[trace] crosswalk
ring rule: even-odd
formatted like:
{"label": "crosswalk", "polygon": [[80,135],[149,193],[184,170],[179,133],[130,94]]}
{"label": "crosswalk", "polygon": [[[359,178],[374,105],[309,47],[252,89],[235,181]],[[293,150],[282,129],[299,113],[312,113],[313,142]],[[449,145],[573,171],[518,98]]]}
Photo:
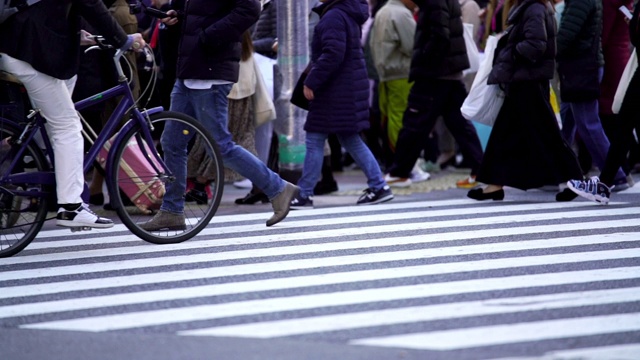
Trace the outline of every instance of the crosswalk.
{"label": "crosswalk", "polygon": [[54,229],[43,231],[33,243],[18,256],[0,260],[0,327],[97,332],[111,331],[263,339],[283,339],[338,343],[359,346],[409,349],[442,354],[481,353],[483,358],[574,358],[609,354],[621,359],[640,359],[640,205],[620,202],[605,207],[586,202],[554,203],[520,202],[480,203],[462,199],[421,202],[395,202],[368,207],[341,207],[296,211],[276,227],[265,229],[263,221],[269,214],[220,215],[196,238],[181,244],[158,246],[142,242],[121,226],[87,235]]}

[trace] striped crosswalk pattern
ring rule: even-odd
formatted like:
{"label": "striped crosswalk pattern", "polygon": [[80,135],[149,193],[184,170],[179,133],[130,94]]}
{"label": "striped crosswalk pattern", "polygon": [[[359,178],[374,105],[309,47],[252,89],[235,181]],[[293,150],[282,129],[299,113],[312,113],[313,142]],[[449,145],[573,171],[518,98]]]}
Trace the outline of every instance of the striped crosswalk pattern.
{"label": "striped crosswalk pattern", "polygon": [[36,241],[16,257],[0,260],[0,327],[97,332],[109,331],[266,339],[286,339],[408,349],[445,354],[484,354],[480,358],[585,357],[606,354],[626,359],[629,354],[640,354],[640,205],[618,202],[605,207],[585,202],[555,203],[516,202],[478,203],[463,199],[423,202],[397,202],[368,207],[339,207],[292,212],[287,220],[273,228],[264,228],[265,214],[219,216],[196,238],[181,244],[160,246],[143,243],[121,226],[100,232],[72,234],[60,229],[43,230]]}

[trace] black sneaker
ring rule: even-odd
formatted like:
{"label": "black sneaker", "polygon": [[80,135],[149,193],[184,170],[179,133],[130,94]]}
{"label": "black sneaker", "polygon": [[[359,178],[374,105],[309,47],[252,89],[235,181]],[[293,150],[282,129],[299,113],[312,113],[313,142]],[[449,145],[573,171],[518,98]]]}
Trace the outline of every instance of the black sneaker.
{"label": "black sneaker", "polygon": [[106,218],[100,217],[96,214],[85,204],[81,204],[76,210],[70,211],[63,209],[65,208],[60,207],[57,214],[57,226],[72,227],[108,228],[113,227],[114,224],[112,220]]}
{"label": "black sneaker", "polygon": [[373,189],[368,188],[363,191],[365,193],[358,199],[357,204],[360,205],[367,205],[376,204],[392,200],[394,196],[389,186],[385,185],[384,187],[376,191],[372,190]]}
{"label": "black sneaker", "polygon": [[308,209],[313,208],[313,200],[309,198],[305,198],[298,194],[291,200],[290,204],[290,208],[295,210],[304,209]]}

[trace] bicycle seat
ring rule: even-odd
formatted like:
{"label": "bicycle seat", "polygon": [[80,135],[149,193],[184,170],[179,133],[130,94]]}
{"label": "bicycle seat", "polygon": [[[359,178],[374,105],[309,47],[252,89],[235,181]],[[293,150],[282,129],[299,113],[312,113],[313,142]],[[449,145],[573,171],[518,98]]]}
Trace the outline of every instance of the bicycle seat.
{"label": "bicycle seat", "polygon": [[5,71],[1,70],[0,71],[0,81],[4,81],[14,83],[20,85],[22,85],[21,81],[14,75]]}

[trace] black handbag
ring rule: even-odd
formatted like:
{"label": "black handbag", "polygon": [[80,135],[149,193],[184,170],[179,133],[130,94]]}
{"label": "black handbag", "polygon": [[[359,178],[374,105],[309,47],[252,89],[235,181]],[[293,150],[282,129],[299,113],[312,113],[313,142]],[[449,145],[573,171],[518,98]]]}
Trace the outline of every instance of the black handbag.
{"label": "black handbag", "polygon": [[305,110],[309,110],[310,106],[310,101],[305,97],[304,92],[304,83],[307,77],[307,76],[311,69],[311,63],[309,63],[298,79],[291,96],[291,103],[296,106]]}

